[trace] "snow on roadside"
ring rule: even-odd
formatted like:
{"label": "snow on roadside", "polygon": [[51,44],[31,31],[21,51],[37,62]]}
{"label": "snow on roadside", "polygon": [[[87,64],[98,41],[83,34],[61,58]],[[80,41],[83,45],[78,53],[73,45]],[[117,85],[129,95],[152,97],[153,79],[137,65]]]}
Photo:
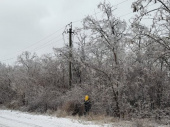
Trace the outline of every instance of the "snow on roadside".
{"label": "snow on roadside", "polygon": [[99,127],[99,125],[96,125],[88,122],[88,125],[87,123],[85,124],[79,123],[78,121],[74,120],[74,121],[70,119],[66,118],[59,118],[50,116],[38,115],[34,115],[27,113],[20,112],[18,111],[4,110],[0,110],[0,127],[18,127],[22,126],[23,127]]}
{"label": "snow on roadside", "polygon": [[[24,113],[19,111],[9,110],[0,110],[0,127],[102,127],[136,127],[135,122],[136,121],[119,121],[107,124],[94,124],[93,122],[85,121],[79,120],[81,121],[71,119],[69,118],[58,118],[53,116],[39,115],[35,115],[28,113]],[[141,126],[148,126],[148,125],[152,127],[169,127],[169,125],[159,125],[155,123],[151,123],[148,121],[143,121],[144,124]]]}

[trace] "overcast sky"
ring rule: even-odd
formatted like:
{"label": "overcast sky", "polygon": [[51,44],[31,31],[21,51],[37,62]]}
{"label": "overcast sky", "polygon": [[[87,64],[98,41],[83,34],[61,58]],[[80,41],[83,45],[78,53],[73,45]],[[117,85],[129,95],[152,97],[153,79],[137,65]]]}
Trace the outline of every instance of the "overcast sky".
{"label": "overcast sky", "polygon": [[[25,51],[35,52],[39,55],[45,54],[47,53],[51,53],[53,47],[59,47],[63,46],[62,33],[64,29],[64,26],[71,22],[73,22],[84,18],[85,16],[93,14],[100,11],[96,8],[98,4],[104,0],[0,0],[0,61],[9,64],[14,63],[18,55]],[[117,5],[117,10],[115,11],[115,15],[120,16],[124,15],[130,12],[132,12],[131,5],[134,0],[128,0],[121,4]],[[122,2],[126,0],[107,0],[113,5],[114,5]],[[73,24],[73,28],[76,27],[80,27],[81,22],[77,22]],[[121,19],[125,19],[128,20],[133,14],[121,17]],[[55,33],[53,32],[58,31]],[[47,36],[52,35],[53,36]]]}

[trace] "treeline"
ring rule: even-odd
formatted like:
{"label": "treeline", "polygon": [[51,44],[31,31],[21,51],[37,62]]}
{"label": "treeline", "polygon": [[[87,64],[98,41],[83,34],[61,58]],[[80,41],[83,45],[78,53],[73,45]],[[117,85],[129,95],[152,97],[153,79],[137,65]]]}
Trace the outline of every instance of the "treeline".
{"label": "treeline", "polygon": [[[151,0],[145,1],[138,0],[132,4],[135,12],[138,14],[129,27],[128,27],[126,22],[121,20],[113,15],[114,8],[109,4],[105,3],[101,3],[97,6],[102,12],[102,18],[90,16],[86,17],[83,22],[83,28],[77,28],[75,37],[76,41],[72,50],[72,59],[69,59],[69,53],[70,49],[66,46],[62,48],[54,48],[54,53],[50,55],[45,55],[39,58],[36,54],[32,54],[29,52],[25,52],[18,56],[17,63],[13,66],[8,66],[4,64],[0,64],[0,103],[10,108],[21,109],[27,111],[45,112],[48,110],[56,111],[57,110],[64,110],[65,104],[77,101],[83,103],[84,96],[87,94],[90,96],[92,103],[91,113],[96,114],[102,114],[124,118],[154,118],[158,119],[165,118],[169,118],[170,114],[170,31],[169,27],[170,21],[170,14],[168,0],[163,1],[159,0],[155,3]],[[73,75],[72,86],[71,89],[68,84],[68,62],[72,61],[72,71]],[[151,16],[154,23],[150,26],[142,24],[142,20],[146,16]],[[149,5],[154,3],[160,9],[151,10]],[[156,12],[151,15],[148,15],[152,12]]]}

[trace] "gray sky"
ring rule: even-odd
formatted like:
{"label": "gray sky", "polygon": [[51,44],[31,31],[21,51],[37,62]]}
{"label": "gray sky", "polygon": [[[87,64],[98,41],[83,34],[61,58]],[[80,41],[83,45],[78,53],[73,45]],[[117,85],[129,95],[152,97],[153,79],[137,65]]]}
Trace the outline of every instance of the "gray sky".
{"label": "gray sky", "polygon": [[[16,60],[17,56],[21,54],[24,51],[36,52],[39,56],[40,55],[48,53],[51,53],[53,47],[61,47],[63,44],[62,35],[63,29],[64,31],[64,26],[71,22],[73,22],[84,18],[85,16],[93,14],[100,11],[97,9],[97,5],[104,0],[0,0],[0,61],[4,63],[11,64]],[[115,15],[119,17],[132,11],[131,4],[134,0],[127,0],[127,1],[117,6],[117,10],[115,11]],[[107,0],[113,5],[114,5],[122,2],[126,0]],[[73,28],[81,26],[81,22],[77,22],[73,24]],[[121,19],[124,19],[128,20],[133,14],[121,17]],[[56,30],[57,32],[51,36],[45,37],[55,32]]]}

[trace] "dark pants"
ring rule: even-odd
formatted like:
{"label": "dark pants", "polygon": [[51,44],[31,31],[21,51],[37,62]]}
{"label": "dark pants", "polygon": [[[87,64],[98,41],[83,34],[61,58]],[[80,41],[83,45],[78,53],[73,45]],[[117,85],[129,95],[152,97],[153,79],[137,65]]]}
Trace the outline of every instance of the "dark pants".
{"label": "dark pants", "polygon": [[89,111],[91,109],[91,105],[90,101],[85,101],[84,104],[85,111],[84,114],[86,115]]}

